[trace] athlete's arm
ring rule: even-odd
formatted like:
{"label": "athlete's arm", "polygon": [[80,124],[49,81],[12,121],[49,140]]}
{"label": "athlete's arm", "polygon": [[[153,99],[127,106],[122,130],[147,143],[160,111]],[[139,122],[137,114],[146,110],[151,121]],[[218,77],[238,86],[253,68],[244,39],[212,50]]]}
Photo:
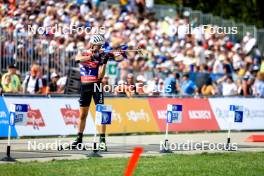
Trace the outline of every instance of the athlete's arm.
{"label": "athlete's arm", "polygon": [[92,61],[90,60],[92,60],[91,56],[89,56],[77,55],[75,59],[76,62]]}
{"label": "athlete's arm", "polygon": [[90,52],[82,53],[80,50],[77,54],[76,58],[75,59],[76,62],[78,62],[91,61],[92,59],[91,55],[92,57],[92,52]]}
{"label": "athlete's arm", "polygon": [[99,69],[99,75],[98,76],[99,80],[103,79],[103,78],[105,74],[106,66],[108,64],[104,64],[100,66]]}
{"label": "athlete's arm", "polygon": [[89,56],[76,56],[75,61],[78,62],[90,61],[91,59],[91,57]]}
{"label": "athlete's arm", "polygon": [[107,63],[109,58],[111,57],[107,55],[103,55],[105,56],[102,56],[102,64],[99,68],[99,72],[98,77],[100,81],[103,77],[104,77]]}

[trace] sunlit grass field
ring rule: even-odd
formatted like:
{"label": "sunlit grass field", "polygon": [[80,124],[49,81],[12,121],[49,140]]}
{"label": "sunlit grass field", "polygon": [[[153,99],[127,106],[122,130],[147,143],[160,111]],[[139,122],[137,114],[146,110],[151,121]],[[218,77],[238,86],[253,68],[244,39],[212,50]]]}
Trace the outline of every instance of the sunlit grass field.
{"label": "sunlit grass field", "polygon": [[[264,152],[259,152],[253,153],[242,153],[200,154],[190,155],[176,154],[172,154],[160,156],[146,157],[141,157],[135,170],[134,175],[141,176],[216,176],[264,176]],[[44,162],[14,163],[16,164],[0,164],[0,176],[94,176],[92,175],[101,176],[115,176],[124,175],[124,174],[129,158],[88,158],[84,160],[67,160]]]}

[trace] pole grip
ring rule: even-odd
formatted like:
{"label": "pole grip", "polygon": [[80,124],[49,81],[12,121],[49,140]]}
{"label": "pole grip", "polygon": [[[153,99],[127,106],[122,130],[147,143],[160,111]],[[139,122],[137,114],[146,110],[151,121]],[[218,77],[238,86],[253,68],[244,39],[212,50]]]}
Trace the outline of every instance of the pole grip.
{"label": "pole grip", "polygon": [[167,149],[168,146],[168,139],[165,139],[165,144],[164,144]]}
{"label": "pole grip", "polygon": [[9,144],[7,147],[7,152],[6,150],[7,157],[10,157],[11,147]]}
{"label": "pole grip", "polygon": [[97,143],[95,141],[93,144],[93,151],[97,151]]}
{"label": "pole grip", "polygon": [[231,140],[229,136],[227,139],[227,144],[230,144]]}

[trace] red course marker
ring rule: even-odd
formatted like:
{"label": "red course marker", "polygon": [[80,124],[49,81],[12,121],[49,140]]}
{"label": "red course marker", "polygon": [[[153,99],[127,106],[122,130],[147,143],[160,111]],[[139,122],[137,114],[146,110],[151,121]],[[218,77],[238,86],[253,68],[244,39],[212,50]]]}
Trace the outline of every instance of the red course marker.
{"label": "red course marker", "polygon": [[135,147],[132,155],[128,164],[128,165],[126,169],[125,176],[132,176],[134,170],[140,157],[140,155],[143,151],[143,148],[141,147]]}
{"label": "red course marker", "polygon": [[264,135],[252,135],[248,137],[245,141],[248,142],[264,142]]}

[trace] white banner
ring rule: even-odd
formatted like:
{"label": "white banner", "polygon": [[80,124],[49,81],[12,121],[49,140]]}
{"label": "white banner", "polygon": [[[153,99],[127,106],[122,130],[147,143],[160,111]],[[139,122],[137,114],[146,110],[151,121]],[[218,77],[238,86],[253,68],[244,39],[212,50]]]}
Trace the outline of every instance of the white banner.
{"label": "white banner", "polygon": [[233,97],[235,98],[209,98],[209,102],[214,113],[219,126],[221,130],[227,130],[228,128],[229,107],[230,105],[234,105],[243,106],[243,114],[244,112],[243,118],[243,122],[239,123],[235,123],[233,118],[232,120],[231,118],[231,129],[240,130],[255,130],[264,129],[264,99],[258,98],[237,98]]}
{"label": "white banner", "polygon": [[[62,98],[58,97],[54,98],[43,97],[4,97],[5,102],[8,108],[11,103],[22,104],[29,104],[28,119],[26,126],[17,126],[15,127],[19,136],[30,136],[53,135],[64,135],[77,134],[77,125],[79,118],[79,107],[78,98]],[[86,127],[84,133],[87,134],[94,134],[95,129],[95,125],[90,112],[89,113],[86,123]]]}

